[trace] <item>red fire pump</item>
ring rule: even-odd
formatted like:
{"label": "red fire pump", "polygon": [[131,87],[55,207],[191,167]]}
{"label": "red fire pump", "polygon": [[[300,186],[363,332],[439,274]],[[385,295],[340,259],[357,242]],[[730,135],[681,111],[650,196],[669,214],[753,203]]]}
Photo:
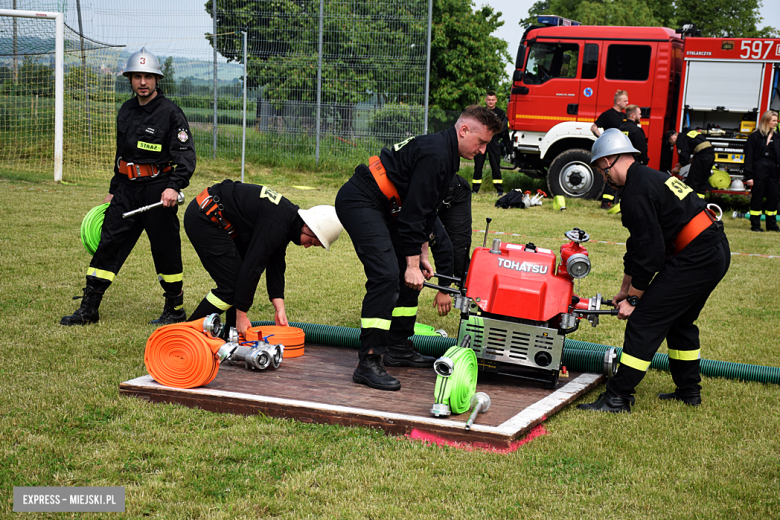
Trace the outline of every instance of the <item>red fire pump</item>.
{"label": "red fire pump", "polygon": [[[556,254],[549,249],[538,247],[531,243],[521,245],[503,243],[497,237],[490,248],[485,247],[487,235],[483,247],[474,249],[465,282],[458,290],[426,283],[426,285],[455,295],[453,305],[462,313],[457,344],[470,347],[475,352],[480,370],[543,382],[552,388],[556,385],[559,377],[565,336],[577,330],[580,319],[586,319],[595,327],[601,314],[617,315],[617,309],[602,310],[602,305],[612,305],[611,301],[602,299],[601,295],[586,299],[574,296],[574,280],[586,277],[591,269],[588,251],[581,245],[589,240],[589,235],[578,227],[564,234],[571,241],[560,248],[561,262],[557,263]],[[441,276],[458,284],[461,280]]]}

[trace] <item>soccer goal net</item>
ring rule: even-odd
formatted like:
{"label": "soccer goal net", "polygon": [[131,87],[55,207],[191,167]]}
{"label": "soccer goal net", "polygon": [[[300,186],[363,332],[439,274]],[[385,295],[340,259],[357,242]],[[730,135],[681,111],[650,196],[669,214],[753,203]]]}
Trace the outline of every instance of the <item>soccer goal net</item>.
{"label": "soccer goal net", "polygon": [[53,176],[55,180],[76,180],[95,175],[104,175],[111,172],[115,148],[117,102],[115,94],[115,83],[120,70],[119,57],[121,47],[105,45],[82,36],[62,22],[63,15],[56,13],[38,13],[26,11],[0,10],[0,171],[31,176]]}

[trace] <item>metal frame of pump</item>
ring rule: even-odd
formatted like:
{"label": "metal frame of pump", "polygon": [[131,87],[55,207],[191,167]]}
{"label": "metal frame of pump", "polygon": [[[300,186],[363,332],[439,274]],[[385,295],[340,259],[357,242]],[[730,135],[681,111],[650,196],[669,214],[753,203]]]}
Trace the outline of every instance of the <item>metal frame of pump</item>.
{"label": "metal frame of pump", "polygon": [[[556,266],[555,253],[529,244],[522,246],[501,243],[500,239],[494,239],[491,249],[486,248],[487,228],[485,242],[473,253],[465,284],[458,278],[434,275],[460,285],[457,289],[426,283],[426,286],[447,292],[454,296],[453,306],[461,312],[458,344],[468,345],[476,354],[479,370],[545,383],[550,388],[557,384],[560,373],[565,336],[577,330],[580,319],[586,319],[595,327],[601,314],[617,315],[617,309],[602,310],[602,305],[612,305],[611,301],[603,299],[600,294],[590,299],[581,299],[573,295],[573,280],[587,277],[591,268],[587,250],[581,245],[589,240],[588,234],[577,228],[565,233],[570,242],[561,246],[561,262]],[[486,301],[485,295],[489,285],[494,296],[500,293],[502,280],[514,292],[514,296],[527,294],[524,304],[502,305],[495,297],[493,302]],[[512,254],[521,252],[541,255],[538,263],[510,261]],[[497,264],[500,268],[486,269],[488,263]],[[518,277],[517,271],[526,271]]]}

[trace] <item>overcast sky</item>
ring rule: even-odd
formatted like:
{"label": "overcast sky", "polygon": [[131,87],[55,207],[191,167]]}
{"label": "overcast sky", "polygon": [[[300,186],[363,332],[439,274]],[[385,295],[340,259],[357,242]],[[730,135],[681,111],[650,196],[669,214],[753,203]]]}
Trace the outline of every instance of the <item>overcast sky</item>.
{"label": "overcast sky", "polygon": [[[490,5],[494,10],[502,13],[501,19],[506,23],[494,35],[508,42],[509,53],[514,61],[523,31],[518,24],[520,20],[526,17],[529,10],[536,0],[474,0],[477,7],[484,5]],[[763,6],[760,11],[763,19],[761,27],[767,25],[776,27],[780,26],[780,0],[763,0]],[[507,71],[510,77],[514,71],[514,64],[507,65]]]}

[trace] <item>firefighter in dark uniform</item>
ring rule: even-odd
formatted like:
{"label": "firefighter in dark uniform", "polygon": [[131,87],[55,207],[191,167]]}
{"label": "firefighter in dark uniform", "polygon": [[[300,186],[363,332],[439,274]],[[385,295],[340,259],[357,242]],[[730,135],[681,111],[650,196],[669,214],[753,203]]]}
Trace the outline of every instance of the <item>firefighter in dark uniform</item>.
{"label": "firefighter in dark uniform", "polygon": [[577,405],[580,409],[615,412],[630,412],[635,388],[643,378],[662,342],[667,341],[670,369],[676,388],[674,392],[658,395],[662,400],[677,400],[693,406],[701,404],[699,331],[694,323],[714,289],[727,272],[730,262],[730,248],[722,224],[690,187],[678,179],[639,164],[632,155],[638,153],[620,130],[606,130],[592,148],[592,162],[603,174],[606,181],[622,188],[622,197],[625,202],[621,215],[623,224],[630,232],[624,258],[624,275],[620,292],[613,298],[619,311],[618,318],[628,320],[625,332],[623,349],[617,374],[607,381],[606,390],[594,403]]}
{"label": "firefighter in dark uniform", "polygon": [[501,156],[500,147],[500,143],[502,139],[508,140],[508,129],[504,139],[504,129],[506,118],[506,112],[496,106],[497,98],[495,91],[488,91],[485,98],[486,107],[493,112],[502,124],[502,130],[495,134],[486,148],[485,153],[481,153],[474,157],[474,169],[472,190],[475,194],[479,192],[482,181],[482,172],[486,156],[488,157],[492,174],[493,183],[499,197],[503,194],[503,183],[500,165]]}
{"label": "firefighter in dark uniform", "polygon": [[649,161],[647,153],[648,149],[647,140],[644,132],[641,127],[641,110],[639,106],[635,105],[629,105],[626,109],[626,119],[618,129],[626,135],[627,135],[634,148],[640,152],[636,159],[641,165],[647,165]]}
{"label": "firefighter in dark uniform", "polygon": [[715,160],[714,150],[709,141],[699,132],[695,130],[684,131],[682,135],[676,132],[670,135],[669,141],[677,146],[679,162],[672,171],[676,173],[680,171],[680,166],[691,164],[685,183],[690,186],[702,199],[710,188],[709,180]]}
{"label": "firefighter in dark uniform", "polygon": [[217,285],[203,299],[188,321],[227,311],[226,327],[235,327],[242,335],[251,324],[246,314],[253,304],[254,295],[262,273],[266,271],[267,293],[275,311],[274,323],[283,326],[288,325],[284,302],[286,251],[289,242],[305,247],[320,246],[328,250],[343,230],[332,206],[317,206],[304,211],[269,187],[226,180],[208,188],[189,204],[184,217],[185,230],[203,265]]}
{"label": "firefighter in dark uniform", "polygon": [[[607,110],[601,114],[592,125],[590,129],[593,134],[598,138],[604,130],[615,128],[619,129],[626,121],[626,116],[624,112],[628,105],[628,96],[626,91],[622,90],[617,90],[613,99],[613,107]],[[601,209],[609,209],[617,202],[616,198],[617,194],[614,188],[606,184],[602,196]]]}
{"label": "firefighter in dark uniform", "polygon": [[776,112],[770,110],[763,114],[757,128],[749,137],[745,146],[744,181],[746,186],[752,186],[750,206],[750,213],[751,231],[759,232],[763,231],[760,226],[763,201],[766,197],[766,205],[764,211],[767,231],[780,232],[776,221],[778,204],[780,200],[780,139],[775,131],[777,126],[778,116]]}
{"label": "firefighter in dark uniform", "polygon": [[[438,217],[435,223],[433,232],[429,239],[429,249],[434,258],[437,273],[455,277],[463,281],[466,270],[468,266],[472,232],[471,201],[471,192],[467,181],[457,173],[453,178],[448,191],[438,211]],[[451,295],[438,291],[433,303],[441,317],[448,314],[451,308]],[[439,285],[447,286],[451,285],[450,281],[440,278]]]}
{"label": "firefighter in dark uniform", "polygon": [[[183,306],[183,274],[177,202],[178,193],[187,186],[196,166],[196,155],[188,122],[181,109],[167,98],[156,86],[163,76],[156,57],[143,48],[128,59],[124,74],[129,79],[135,96],[121,106],[117,119],[117,146],[114,173],[105,202],[111,202],[106,211],[99,244],[88,269],[81,305],[72,315],[62,318],[61,325],[81,325],[98,321],[100,304],[105,291],[111,284],[143,231],[147,233],[158,278],[164,292],[165,303],[162,315],[150,323],[165,324],[183,321],[187,318]],[[126,218],[121,214],[161,201],[163,206]]]}
{"label": "firefighter in dark uniform", "polygon": [[459,170],[460,158],[470,159],[483,152],[495,133],[501,130],[501,123],[489,109],[471,105],[461,115],[453,128],[434,134],[410,138],[383,150],[369,161],[369,165],[359,165],[350,180],[341,187],[336,199],[336,208],[339,218],[350,236],[367,278],[366,291],[362,306],[359,362],[352,381],[382,390],[399,390],[401,382],[387,374],[382,362],[390,366],[431,367],[435,358],[420,354],[407,338],[413,334],[419,295],[425,279],[434,275],[428,257],[428,239],[437,215],[437,208],[447,194],[453,175]]}

